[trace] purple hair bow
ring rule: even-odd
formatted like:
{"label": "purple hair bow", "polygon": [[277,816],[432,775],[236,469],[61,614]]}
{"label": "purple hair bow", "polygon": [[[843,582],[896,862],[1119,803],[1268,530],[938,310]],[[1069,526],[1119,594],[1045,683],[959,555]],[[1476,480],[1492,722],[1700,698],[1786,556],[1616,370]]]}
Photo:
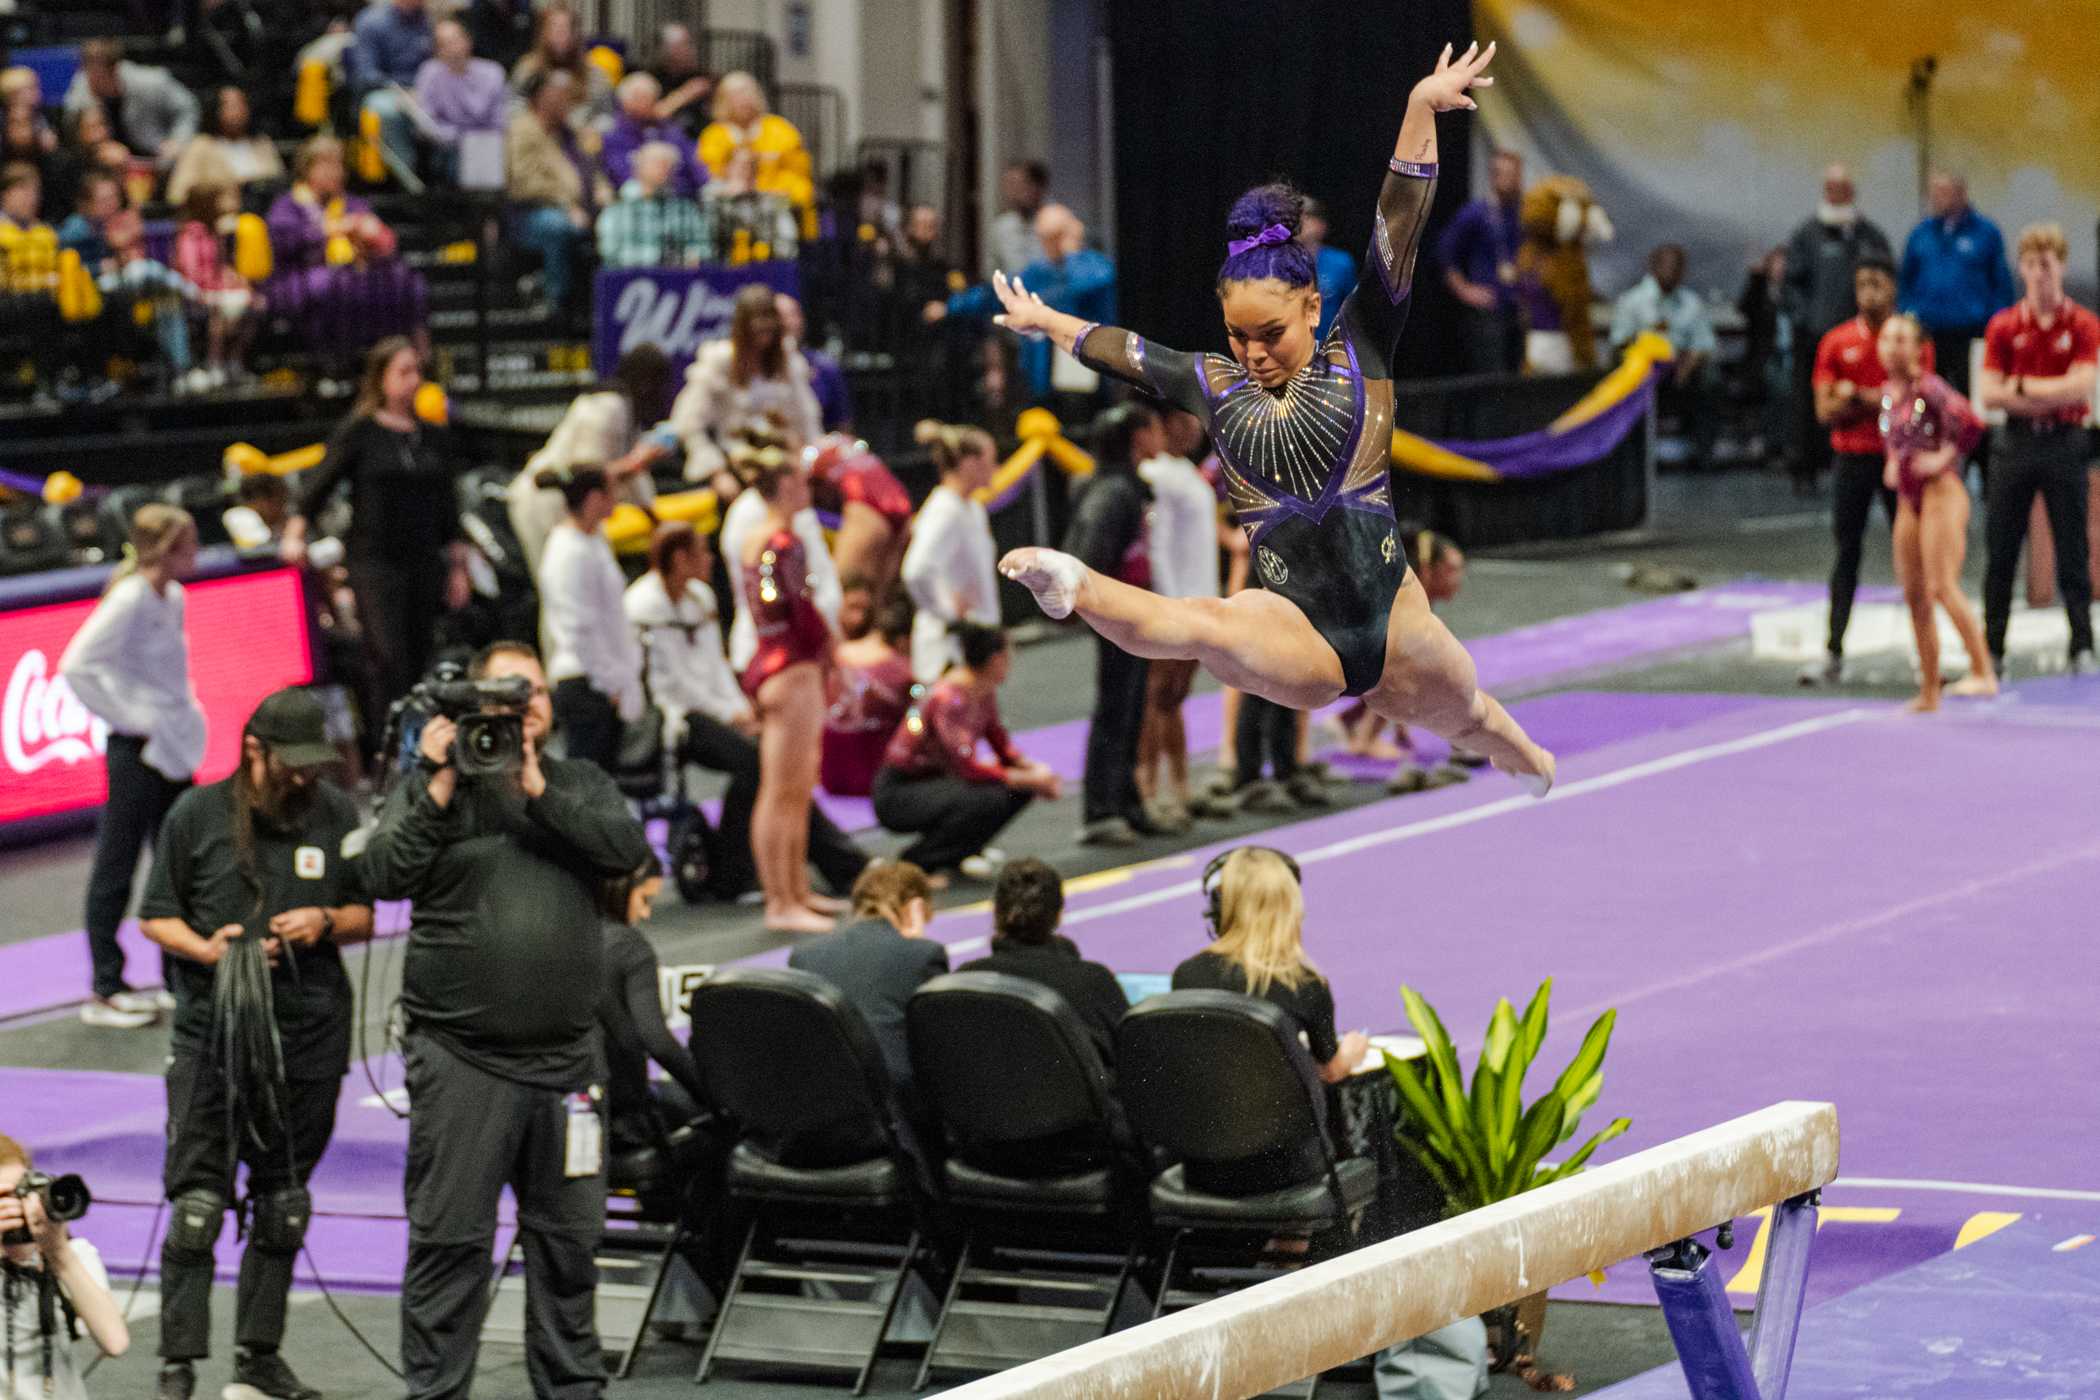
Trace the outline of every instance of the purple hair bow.
{"label": "purple hair bow", "polygon": [[1251,237],[1231,240],[1228,245],[1228,257],[1234,257],[1258,247],[1287,243],[1292,237],[1291,230],[1281,223],[1268,225]]}

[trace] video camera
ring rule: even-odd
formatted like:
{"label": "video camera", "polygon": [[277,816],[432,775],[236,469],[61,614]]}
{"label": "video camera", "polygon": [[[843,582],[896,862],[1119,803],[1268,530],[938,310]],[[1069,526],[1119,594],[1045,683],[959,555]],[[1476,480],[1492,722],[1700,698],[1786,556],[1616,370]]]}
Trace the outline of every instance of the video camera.
{"label": "video camera", "polygon": [[[40,1172],[30,1171],[24,1174],[13,1189],[13,1195],[24,1201],[33,1196],[40,1198],[45,1216],[52,1221],[71,1222],[85,1215],[92,1201],[91,1193],[79,1175],[52,1177]],[[0,1235],[0,1244],[21,1245],[32,1243],[32,1236],[26,1228],[15,1228]]]}
{"label": "video camera", "polygon": [[458,662],[442,662],[399,703],[401,709],[419,712],[426,723],[430,717],[443,716],[454,721],[457,729],[452,762],[462,777],[468,778],[520,768],[523,756],[523,717],[533,695],[531,683],[522,677],[474,680]]}

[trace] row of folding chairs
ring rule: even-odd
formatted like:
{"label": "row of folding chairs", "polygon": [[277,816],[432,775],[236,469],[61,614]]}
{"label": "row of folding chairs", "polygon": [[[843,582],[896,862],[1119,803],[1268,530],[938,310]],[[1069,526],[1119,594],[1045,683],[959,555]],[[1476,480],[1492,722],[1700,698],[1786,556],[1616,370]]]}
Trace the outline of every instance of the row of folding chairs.
{"label": "row of folding chairs", "polygon": [[[695,1379],[726,1363],[844,1374],[861,1394],[915,1278],[937,1302],[917,1374],[999,1370],[1106,1334],[1136,1287],[1156,1317],[1348,1246],[1379,1185],[1370,1160],[1337,1156],[1328,1138],[1326,1090],[1292,1022],[1266,1001],[1220,992],[1175,992],[1145,1000],[1120,1022],[1113,1077],[1069,1004],[1041,984],[991,973],[950,973],[915,993],[906,1015],[915,1092],[901,1097],[868,1025],[829,981],[786,969],[724,969],[691,996],[692,1046],[721,1123],[732,1124],[723,1168],[694,1177],[661,1235],[660,1266],[696,1251],[708,1222],[733,1221],[736,1261],[718,1276],[720,1300]],[[661,1266],[621,1373],[626,1374],[660,1301]]]}

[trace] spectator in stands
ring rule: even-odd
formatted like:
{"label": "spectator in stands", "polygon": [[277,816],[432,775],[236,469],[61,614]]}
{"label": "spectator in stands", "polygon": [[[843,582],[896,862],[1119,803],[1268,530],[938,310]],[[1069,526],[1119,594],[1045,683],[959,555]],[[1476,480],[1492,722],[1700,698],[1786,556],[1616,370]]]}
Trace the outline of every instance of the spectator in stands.
{"label": "spectator in stands", "polygon": [[201,392],[211,387],[208,376],[193,368],[190,334],[191,309],[204,310],[205,298],[198,286],[146,253],[143,220],[136,210],[126,209],[115,213],[107,222],[104,235],[111,254],[97,280],[106,302],[114,297],[153,331],[172,390],[184,393]]}
{"label": "spectator in stands", "polygon": [[438,179],[448,185],[458,180],[462,144],[472,135],[494,136],[503,132],[507,123],[509,94],[506,74],[494,60],[475,56],[470,36],[465,26],[454,19],[438,23],[433,32],[434,53],[417,71],[413,88],[415,101],[427,119],[423,132],[430,145]]}
{"label": "spectator in stands", "polygon": [[285,180],[285,169],[274,142],[253,129],[251,106],[246,92],[238,86],[226,85],[216,90],[210,128],[186,144],[167,179],[166,202],[179,206],[186,204],[191,190],[201,185],[232,187],[238,191],[252,184],[273,184]]}
{"label": "spectator in stands", "polygon": [[397,258],[397,238],[362,199],[347,193],[343,146],[332,137],[317,136],[302,145],[295,160],[293,187],[272,203],[267,218],[275,271],[264,292],[273,306],[295,318],[310,346],[340,356],[388,335],[409,335],[423,339],[427,291],[422,276]]}
{"label": "spectator in stands", "polygon": [[[1011,673],[1011,655],[1004,633],[995,627],[962,621],[954,627],[960,661],[916,700],[892,738],[872,788],[877,819],[889,830],[918,836],[902,857],[936,873],[958,868],[964,878],[990,879],[1006,857],[988,844],[1038,796],[1055,802],[1062,794],[1062,780],[1044,764],[1027,759],[1016,749],[998,717],[997,691]],[[990,749],[991,762],[980,757],[980,744]]]}
{"label": "spectator in stands", "polygon": [[1623,352],[1642,331],[1656,331],[1668,338],[1674,355],[1670,371],[1658,394],[1665,412],[1677,417],[1696,442],[1696,460],[1706,462],[1718,427],[1719,406],[1714,395],[1713,359],[1718,344],[1704,298],[1683,283],[1688,260],[1682,244],[1659,244],[1649,255],[1646,276],[1614,302],[1610,338],[1614,351]]}
{"label": "spectator in stands", "polygon": [[508,70],[531,46],[534,14],[534,0],[468,0],[458,11],[471,30],[476,51]]}
{"label": "spectator in stands", "polygon": [[[1117,272],[1108,255],[1087,247],[1085,226],[1069,208],[1060,204],[1049,204],[1037,212],[1035,226],[1039,255],[1020,272],[1020,283],[1054,309],[1095,323],[1112,324],[1117,316]],[[1020,343],[1020,367],[1032,397],[1040,401],[1048,398],[1053,390],[1053,347],[1047,339],[1027,338]],[[949,298],[946,309],[947,315],[983,318],[996,313],[999,304],[989,284],[978,284]]]}
{"label": "spectator in stands", "polygon": [[1281,854],[1265,848],[1248,846],[1229,853],[1215,877],[1205,879],[1205,892],[1216,911],[1213,942],[1174,969],[1171,986],[1176,990],[1210,990],[1232,992],[1263,998],[1283,1011],[1299,1028],[1324,1081],[1333,1084],[1348,1076],[1368,1051],[1368,1039],[1360,1030],[1338,1036],[1331,987],[1306,954],[1302,940],[1304,912],[1299,872]]}
{"label": "spectator in stands", "polygon": [[839,680],[826,715],[819,778],[826,791],[836,796],[870,797],[885,750],[910,707],[914,688],[908,651],[913,613],[907,598],[892,597],[877,607],[874,587],[867,578],[851,574],[841,580],[840,644],[835,653]]}
{"label": "spectator in stands", "polygon": [[[1164,596],[1218,598],[1221,589],[1218,491],[1195,464],[1207,448],[1201,421],[1183,408],[1169,407],[1162,412],[1161,452],[1140,462],[1137,472],[1152,492],[1151,537],[1154,588]],[[1192,797],[1189,783],[1187,741],[1181,714],[1198,669],[1194,661],[1153,661],[1149,663],[1146,708],[1139,744],[1138,785],[1152,819],[1167,830],[1185,830],[1193,814],[1214,812],[1211,799]],[[1166,771],[1163,790],[1157,776],[1162,765]]]}
{"label": "spectator in stands", "polygon": [[[822,555],[821,541],[813,552],[807,543],[808,481],[799,468],[781,461],[763,467],[746,496],[758,505],[753,525],[735,538],[741,622],[750,624],[754,649],[739,678],[760,719],[761,776],[753,823],[753,845],[764,901],[764,925],[775,932],[829,932],[839,903],[811,892],[808,875],[808,826],[820,759],[826,683],[834,642],[831,618],[817,603],[811,565]],[[725,520],[725,549],[731,543]]]}
{"label": "spectator in stands", "polygon": [[1062,880],[1055,869],[1039,859],[1024,857],[1009,861],[998,873],[993,896],[993,934],[988,955],[956,969],[961,972],[990,972],[1038,982],[1060,995],[1085,1024],[1106,1068],[1114,1068],[1116,1026],[1129,1008],[1128,997],[1114,973],[1102,964],[1084,959],[1073,941],[1057,932],[1064,907]]}
{"label": "spectator in stands", "polygon": [[[0,70],[0,113],[11,119],[22,113],[27,130],[26,139],[22,143],[22,152],[47,155],[56,150],[58,142],[57,134],[43,112],[43,95],[40,78],[34,69],[18,66]],[[11,140],[7,158],[22,158],[13,151]]]}
{"label": "spectator in stands", "polygon": [[56,231],[41,220],[41,178],[35,166],[15,161],[0,167],[0,290],[10,295],[9,316],[44,315],[44,311],[33,312],[14,298],[30,296],[46,301],[56,292],[58,241]]}
{"label": "spectator in stands", "polygon": [[510,80],[514,94],[529,103],[540,78],[559,71],[567,74],[576,82],[576,100],[564,118],[579,129],[611,110],[611,83],[605,70],[588,60],[578,11],[565,0],[555,0],[537,10],[532,47],[512,68]]}
{"label": "spectator in stands", "polygon": [[388,337],[368,351],[352,410],[329,438],[324,457],[304,484],[298,512],[285,527],[282,552],[288,563],[305,563],[310,527],[342,485],[348,487],[351,521],[345,537],[347,578],[355,596],[365,652],[368,687],[364,712],[368,742],[378,744],[386,708],[422,678],[432,659],[436,623],[442,614],[464,607],[472,596],[466,549],[450,464],[414,414],[415,399],[424,382],[419,351],[406,337]]}
{"label": "spectator in stands", "polygon": [[1940,170],[1928,180],[1928,215],[1909,233],[1899,266],[1897,307],[1914,315],[1929,333],[1938,370],[1963,395],[1970,393],[1970,343],[1981,338],[1991,316],[2014,303],[2016,296],[2002,231],[1970,204],[1964,176]]}
{"label": "spectator in stands", "polygon": [[[724,654],[716,595],[706,581],[715,566],[708,539],[683,520],[658,525],[650,541],[650,570],[626,589],[624,609],[644,648],[650,696],[664,713],[666,741],[679,761],[723,773],[730,779],[718,820],[712,890],[721,899],[735,899],[756,887],[757,875],[751,845],[753,811],[761,781],[758,720]],[[813,803],[809,812],[808,858],[832,890],[847,891],[867,863],[867,856]]]}
{"label": "spectator in stands", "polygon": [[1302,211],[1298,240],[1314,252],[1317,288],[1321,297],[1321,315],[1315,330],[1315,343],[1323,343],[1343,301],[1357,283],[1356,260],[1346,252],[1326,243],[1331,221],[1326,207],[1321,201],[1307,197]]}
{"label": "spectator in stands", "polygon": [[166,70],[125,60],[123,45],[115,39],[95,39],[81,46],[81,66],[63,100],[69,114],[95,101],[103,106],[113,127],[111,134],[136,156],[164,170],[173,164],[183,147],[197,134],[200,107],[195,96]]}
{"label": "spectator in stands", "polygon": [[578,272],[591,227],[596,198],[595,173],[569,122],[581,89],[567,69],[555,68],[530,82],[526,106],[512,119],[507,138],[507,189],[514,237],[540,254],[546,302],[557,317],[577,311]]}
{"label": "spectator in stands", "polygon": [[713,246],[702,205],[672,189],[683,157],[681,149],[666,141],[654,141],[635,151],[628,165],[630,176],[621,181],[618,198],[597,217],[596,235],[601,265],[607,268],[689,266],[705,260]]}
{"label": "spectator in stands", "polygon": [[208,725],[191,676],[183,581],[195,568],[199,534],[190,514],[174,506],[155,503],[141,507],[130,521],[127,553],[105,586],[101,600],[64,649],[58,670],[82,706],[108,726],[105,758],[108,790],[87,882],[85,922],[93,969],[92,996],[81,1008],[81,1019],[91,1025],[132,1030],[155,1022],[162,1006],[155,994],[132,991],[124,982],[125,956],[117,935],[129,906],[141,847],[150,847],[168,810],[191,782],[205,755]]}
{"label": "spectator in stands", "polygon": [[812,390],[809,363],[789,339],[771,288],[753,283],[736,292],[728,338],[702,344],[672,410],[670,424],[685,446],[687,479],[698,481],[717,475],[726,462],[722,445],[749,425],[773,419],[782,424],[796,452],[821,437],[821,410]]}
{"label": "spectator in stands", "polygon": [[986,264],[983,276],[988,280],[994,271],[1004,271],[1010,276],[1032,263],[1038,255],[1035,227],[1036,216],[1046,201],[1050,178],[1047,167],[1039,160],[1009,162],[1000,175],[1000,191],[1003,209],[994,219],[985,241]]}
{"label": "spectator in stands", "polygon": [[42,138],[39,113],[20,107],[10,107],[0,114],[0,165],[24,165],[37,171],[47,185],[65,157],[59,149],[55,133],[48,145]]}
{"label": "spectator in stands", "polygon": [[506,490],[508,517],[530,570],[536,575],[547,536],[567,510],[559,490],[541,488],[536,481],[541,472],[586,465],[605,468],[618,500],[649,510],[657,497],[651,469],[670,455],[675,442],[661,426],[670,404],[674,378],[670,362],[658,345],[642,344],[623,353],[609,380],[574,399],[546,440]]}
{"label": "spectator in stands", "polygon": [[832,934],[799,942],[791,952],[788,966],[829,980],[863,1017],[879,1046],[907,1119],[918,1117],[904,1013],[912,992],[949,969],[946,947],[925,937],[933,915],[931,900],[933,890],[925,871],[906,861],[893,861],[869,868],[852,887],[851,923]]}
{"label": "spectator in stands", "polygon": [[887,163],[880,158],[872,157],[863,161],[859,171],[856,217],[857,230],[872,231],[875,238],[894,244],[903,237],[903,211],[890,192],[890,171]]}
{"label": "spectator in stands", "polygon": [[803,237],[814,237],[814,191],[811,157],[796,126],[768,110],[766,94],[756,78],[747,72],[735,71],[723,76],[714,93],[713,121],[701,132],[698,155],[714,178],[728,176],[733,155],[747,150],[757,158],[751,177],[755,190],[785,197],[801,222]]}
{"label": "spectator in stands", "polygon": [[61,249],[77,252],[92,275],[111,259],[112,252],[106,233],[110,221],[125,208],[122,189],[116,177],[103,170],[93,170],[82,177],[75,210],[57,229]]}
{"label": "spectator in stands", "polygon": [[1469,202],[1438,237],[1435,256],[1444,269],[1445,282],[1462,307],[1463,372],[1478,374],[1515,374],[1523,363],[1525,324],[1518,298],[1516,256],[1523,237],[1517,218],[1523,191],[1523,156],[1514,150],[1500,149],[1492,157],[1489,196]]}
{"label": "spectator in stands", "polygon": [[377,117],[382,145],[404,166],[413,169],[416,157],[415,127],[403,94],[416,84],[420,71],[433,54],[435,38],[424,0],[370,0],[355,18],[352,42],[344,55],[345,82],[362,110]]}
{"label": "spectator in stands", "polygon": [[699,48],[688,25],[670,22],[659,29],[652,58],[646,70],[657,80],[661,92],[655,120],[676,122],[690,141],[695,141],[708,118],[707,101],[713,90],[713,81],[702,65]]}
{"label": "spectator in stands", "polygon": [[956,626],[964,621],[995,628],[1000,621],[996,547],[986,506],[975,495],[989,484],[996,465],[993,440],[980,428],[924,420],[916,427],[916,440],[927,450],[940,478],[912,525],[911,542],[903,557],[900,577],[917,610],[912,637],[912,675],[920,684],[933,684],[959,656]]}
{"label": "spectator in stands", "polygon": [[713,242],[713,259],[735,266],[752,261],[792,260],[798,251],[800,230],[797,212],[786,196],[757,188],[756,179],[761,157],[749,147],[732,152],[721,172],[710,179],[701,193]]}
{"label": "spectator in stands", "polygon": [[[1152,504],[1151,490],[1137,473],[1137,463],[1159,455],[1165,446],[1158,418],[1148,406],[1132,401],[1103,412],[1093,428],[1096,468],[1077,498],[1063,548],[1089,566],[1136,588],[1151,587],[1147,516]],[[1159,830],[1145,813],[1135,776],[1148,682],[1148,663],[1102,638],[1096,638],[1096,696],[1089,728],[1083,790],[1082,843],[1126,847]]]}
{"label": "spectator in stands", "polygon": [[787,338],[801,353],[810,370],[812,391],[819,405],[821,429],[825,433],[850,432],[852,424],[852,406],[847,378],[837,359],[828,352],[810,344],[807,337],[807,324],[801,301],[788,293],[780,292],[775,294],[775,303]]}
{"label": "spectator in stands", "polygon": [[692,144],[675,122],[656,116],[663,95],[659,82],[645,70],[628,74],[615,89],[617,109],[605,134],[599,158],[606,175],[615,190],[621,190],[632,175],[634,158],[643,147],[660,142],[670,147],[676,162],[665,187],[683,200],[696,198],[708,177],[693,153]]}
{"label": "spectator in stands", "polygon": [[1791,324],[1793,432],[1790,453],[1797,492],[1812,492],[1828,458],[1828,439],[1815,417],[1812,379],[1814,348],[1828,331],[1855,315],[1853,267],[1869,251],[1893,257],[1886,234],[1857,208],[1852,176],[1844,164],[1831,164],[1822,175],[1822,197],[1815,214],[1797,227],[1786,244],[1786,311]]}
{"label": "spectator in stands", "polygon": [[64,140],[56,152],[43,160],[41,167],[45,171],[48,206],[54,209],[75,207],[83,181],[90,170],[109,174],[122,188],[132,161],[129,150],[113,137],[106,112],[101,104],[92,102],[66,115]]}
{"label": "spectator in stands", "polygon": [[536,479],[540,488],[560,490],[567,512],[548,537],[536,575],[555,717],[570,759],[586,759],[610,771],[617,761],[623,724],[639,721],[645,710],[641,649],[624,613],[625,580],[602,529],[616,501],[604,468],[587,465],[543,470]]}

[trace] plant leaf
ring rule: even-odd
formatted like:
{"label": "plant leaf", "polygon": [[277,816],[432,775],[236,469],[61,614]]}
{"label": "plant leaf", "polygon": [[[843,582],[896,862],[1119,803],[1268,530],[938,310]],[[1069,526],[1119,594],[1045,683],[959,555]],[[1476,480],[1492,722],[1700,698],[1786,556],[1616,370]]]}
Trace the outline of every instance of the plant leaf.
{"label": "plant leaf", "polygon": [[1546,1036],[1548,1025],[1548,1006],[1553,979],[1549,976],[1539,986],[1524,1013],[1521,1023],[1520,1044],[1523,1048],[1523,1057],[1527,1065],[1536,1058]]}
{"label": "plant leaf", "polygon": [[1504,1067],[1498,1087],[1497,1116],[1500,1132],[1505,1140],[1514,1142],[1518,1136],[1519,1119],[1522,1108],[1522,1088],[1529,1069],[1535,1058],[1544,1033],[1546,1000],[1552,981],[1548,978],[1534,995],[1516,1032],[1516,1042]]}
{"label": "plant leaf", "polygon": [[1603,1077],[1601,1069],[1581,1085],[1567,1102],[1560,1140],[1564,1142],[1572,1138],[1578,1130],[1582,1116],[1593,1105],[1601,1092]]}
{"label": "plant leaf", "polygon": [[1435,1154],[1407,1138],[1404,1134],[1396,1133],[1396,1144],[1419,1164],[1432,1179],[1445,1198],[1447,1208],[1455,1208],[1460,1204],[1461,1194],[1453,1188],[1451,1177]]}
{"label": "plant leaf", "polygon": [[1497,1117],[1501,1076],[1485,1062],[1484,1056],[1483,1063],[1476,1069],[1469,1096],[1470,1120],[1477,1142],[1491,1174],[1499,1177],[1508,1159],[1509,1135],[1499,1131]]}
{"label": "plant leaf", "polygon": [[1525,1114],[1517,1133],[1514,1153],[1497,1186],[1503,1195],[1512,1195],[1527,1189],[1543,1155],[1558,1142],[1563,1115],[1563,1102],[1557,1094],[1550,1093],[1537,1100]]}
{"label": "plant leaf", "polygon": [[1600,1145],[1623,1134],[1630,1126],[1630,1118],[1619,1117],[1591,1137],[1573,1154],[1558,1166],[1543,1174],[1531,1185],[1540,1186],[1580,1173],[1589,1158]]}
{"label": "plant leaf", "polygon": [[1462,1120],[1467,1110],[1464,1094],[1465,1079],[1459,1066],[1453,1042],[1434,1008],[1409,986],[1403,985],[1401,991],[1409,1019],[1425,1043],[1430,1060],[1437,1072],[1435,1087],[1444,1104],[1447,1116],[1454,1122]]}
{"label": "plant leaf", "polygon": [[1505,1070],[1509,1053],[1517,1038],[1517,1024],[1513,1008],[1507,998],[1499,998],[1492,1014],[1480,1057],[1480,1065],[1492,1069],[1499,1075]]}
{"label": "plant leaf", "polygon": [[1564,1070],[1554,1086],[1556,1093],[1566,1102],[1571,1101],[1577,1089],[1598,1071],[1606,1051],[1616,1018],[1616,1008],[1601,1014],[1587,1033],[1575,1057]]}

